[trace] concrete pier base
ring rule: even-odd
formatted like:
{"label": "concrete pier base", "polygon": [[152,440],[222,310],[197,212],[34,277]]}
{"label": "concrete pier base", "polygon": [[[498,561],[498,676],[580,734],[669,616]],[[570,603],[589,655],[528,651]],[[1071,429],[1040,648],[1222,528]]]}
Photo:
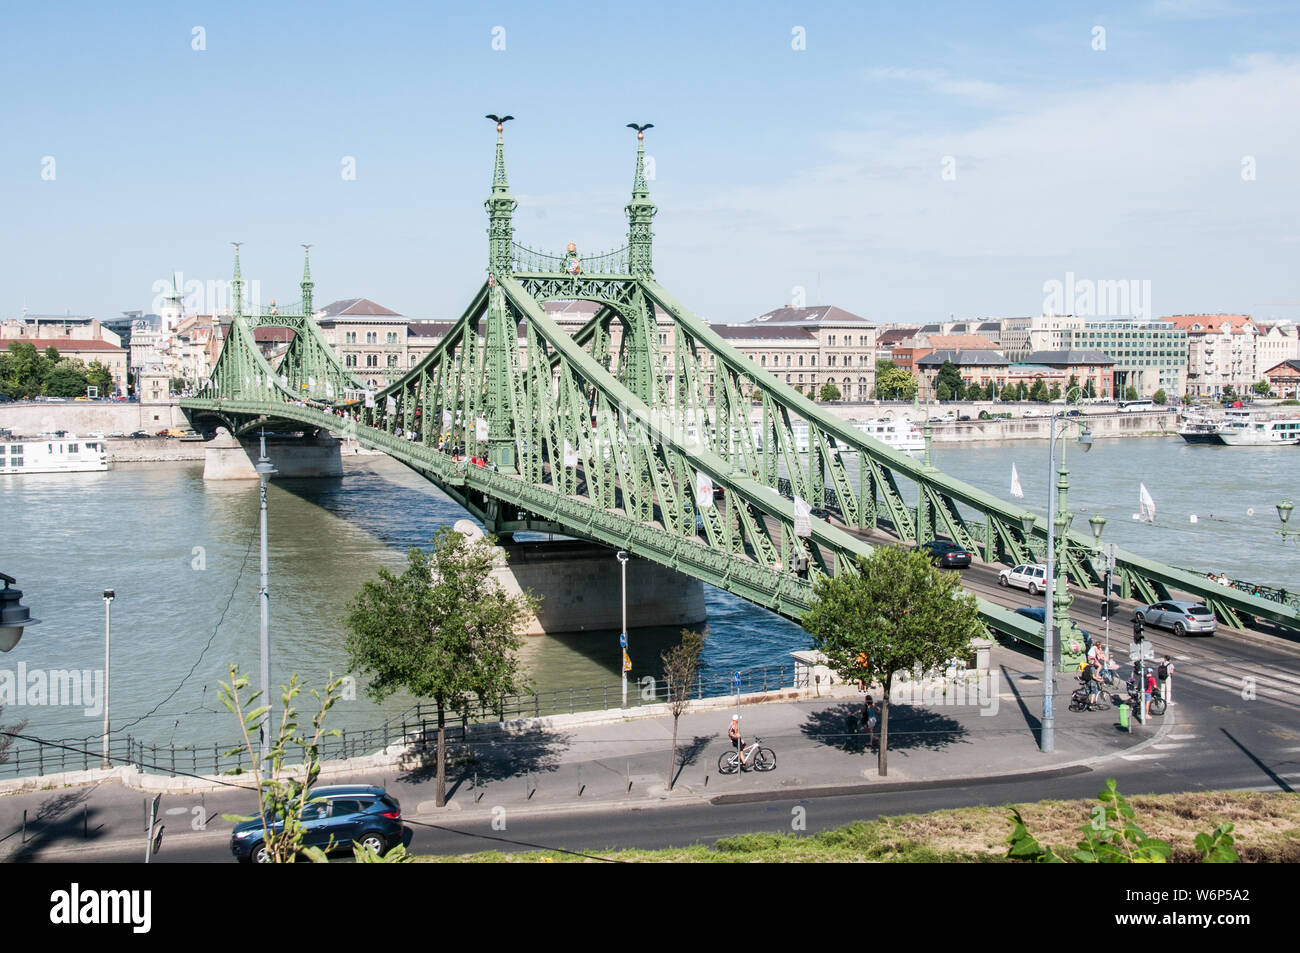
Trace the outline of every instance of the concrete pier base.
{"label": "concrete pier base", "polygon": [[[341,441],[328,435],[300,438],[267,435],[267,455],[277,472],[273,478],[298,478],[341,477],[343,473],[340,450]],[[219,428],[215,437],[204,445],[204,480],[257,480],[255,467],[260,451],[258,437],[235,439],[225,428]]]}
{"label": "concrete pier base", "polygon": [[[612,550],[580,540],[513,542],[500,548],[503,556],[492,577],[511,595],[528,589],[541,599],[538,611],[526,629],[526,635],[594,630],[615,631],[621,630],[621,569]],[[657,564],[634,558],[627,564],[627,616],[629,629],[662,626],[692,626],[707,619],[702,582]],[[483,533],[469,520],[460,520],[454,527],[474,539]]]}

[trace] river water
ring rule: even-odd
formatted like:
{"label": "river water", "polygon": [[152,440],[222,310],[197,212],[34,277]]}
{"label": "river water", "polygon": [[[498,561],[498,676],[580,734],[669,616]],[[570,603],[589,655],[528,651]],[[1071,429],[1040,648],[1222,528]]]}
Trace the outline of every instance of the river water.
{"label": "river water", "polygon": [[[19,668],[102,670],[104,659],[104,588],[112,588],[112,726],[157,744],[209,743],[234,737],[237,726],[218,700],[217,689],[232,662],[256,679],[258,642],[258,494],[256,482],[203,482],[200,463],[117,464],[107,473],[0,477],[0,569],[18,578],[25,602],[41,620],[0,663],[0,679]],[[1300,580],[1300,549],[1275,537],[1275,502],[1297,493],[1295,448],[1242,449],[1190,446],[1175,438],[1100,439],[1086,456],[1070,443],[1071,506],[1080,530],[1095,511],[1108,518],[1104,539],[1178,565],[1294,588]],[[356,591],[382,567],[401,572],[408,547],[426,544],[437,528],[464,517],[464,512],[420,477],[383,456],[345,457],[345,476],[338,480],[273,481],[269,491],[272,681],[276,686],[297,672],[307,687],[320,687],[328,674],[346,671],[343,618]],[[808,646],[802,629],[730,595],[706,586],[709,634],[703,661],[705,676],[789,663],[790,651]],[[520,654],[537,690],[617,684],[620,657],[616,632],[587,632],[530,638]],[[1006,498],[1014,461],[1031,508],[1046,509],[1047,449],[1043,440],[936,447],[933,462],[942,470]],[[28,719],[30,732],[48,737],[85,738],[102,731],[102,714],[67,705],[11,704],[3,720]],[[414,701],[400,694],[379,705],[366,697],[363,689],[330,712],[332,727],[371,727]],[[659,653],[678,638],[673,630],[634,630],[630,636],[634,678],[657,671]],[[1155,525],[1134,523],[1140,481],[1146,484],[1158,505]]]}

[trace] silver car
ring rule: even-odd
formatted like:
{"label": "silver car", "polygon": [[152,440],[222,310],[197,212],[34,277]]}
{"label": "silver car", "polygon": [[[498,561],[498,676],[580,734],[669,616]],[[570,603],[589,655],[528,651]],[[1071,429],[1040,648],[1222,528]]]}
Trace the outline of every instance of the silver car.
{"label": "silver car", "polygon": [[1181,636],[1189,632],[1211,634],[1217,630],[1218,623],[1212,611],[1204,604],[1188,601],[1164,601],[1135,610],[1134,617],[1147,625],[1170,629],[1177,635]]}
{"label": "silver car", "polygon": [[999,572],[998,581],[1003,587],[1012,586],[1026,589],[1032,596],[1046,589],[1046,566],[1039,564],[1022,564],[1009,569],[1004,569]]}

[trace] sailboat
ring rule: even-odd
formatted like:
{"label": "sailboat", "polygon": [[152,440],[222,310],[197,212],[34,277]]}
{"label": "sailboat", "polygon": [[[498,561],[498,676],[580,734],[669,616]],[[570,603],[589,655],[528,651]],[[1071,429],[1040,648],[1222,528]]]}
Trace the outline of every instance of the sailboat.
{"label": "sailboat", "polygon": [[1010,491],[1012,496],[1018,498],[1024,498],[1023,491],[1014,461],[1012,465],[1011,483],[1011,487]]}
{"label": "sailboat", "polygon": [[1155,502],[1144,484],[1140,484],[1139,513],[1134,515],[1134,518],[1147,523],[1154,523],[1155,515]]}

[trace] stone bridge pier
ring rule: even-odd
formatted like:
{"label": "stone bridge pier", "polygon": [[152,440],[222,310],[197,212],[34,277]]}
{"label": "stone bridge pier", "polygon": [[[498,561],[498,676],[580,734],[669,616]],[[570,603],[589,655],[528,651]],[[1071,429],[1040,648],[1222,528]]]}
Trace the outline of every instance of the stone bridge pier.
{"label": "stone bridge pier", "polygon": [[[266,438],[267,455],[277,472],[275,476],[281,478],[341,477],[343,473],[340,449],[341,441],[323,432],[308,436],[268,434]],[[224,428],[218,428],[216,436],[205,444],[204,480],[225,480],[258,479],[255,468],[260,452],[259,437],[255,435],[236,439]]]}
{"label": "stone bridge pier", "polygon": [[[510,595],[529,590],[541,600],[537,611],[524,632],[529,636],[551,632],[620,631],[622,623],[621,570],[613,550],[581,540],[512,541],[499,547],[501,554],[492,576]],[[650,561],[633,558],[627,565],[627,620],[629,630],[648,627],[690,627],[707,620],[702,582]],[[458,520],[454,528],[474,540],[483,536],[482,530],[469,520]]]}

